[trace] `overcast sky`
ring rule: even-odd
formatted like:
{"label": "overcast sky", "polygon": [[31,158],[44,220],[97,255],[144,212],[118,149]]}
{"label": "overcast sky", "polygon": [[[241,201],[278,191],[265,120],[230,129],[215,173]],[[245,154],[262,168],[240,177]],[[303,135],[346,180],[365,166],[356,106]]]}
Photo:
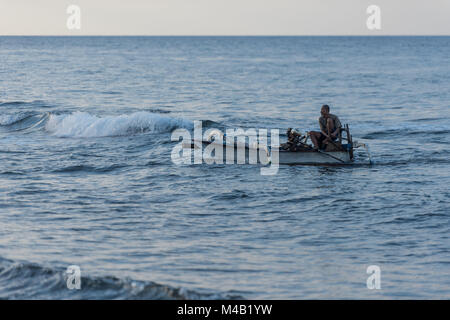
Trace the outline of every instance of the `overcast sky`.
{"label": "overcast sky", "polygon": [[[0,35],[7,35],[450,35],[450,0],[264,0],[68,0],[0,0]],[[381,10],[381,30],[369,30],[366,25],[367,16],[366,10],[369,5],[378,5]],[[81,30],[68,30],[66,23],[69,16],[66,11],[70,4],[78,5],[81,10]]]}

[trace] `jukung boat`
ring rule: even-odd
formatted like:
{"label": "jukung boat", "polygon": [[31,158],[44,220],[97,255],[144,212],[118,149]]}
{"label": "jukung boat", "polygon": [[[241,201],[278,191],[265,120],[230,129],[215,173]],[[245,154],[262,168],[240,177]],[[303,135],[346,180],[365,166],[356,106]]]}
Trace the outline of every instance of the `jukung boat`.
{"label": "jukung boat", "polygon": [[[352,164],[354,161],[354,149],[361,147],[364,147],[369,157],[369,162],[371,162],[368,145],[353,140],[349,127],[347,124],[339,132],[337,140],[329,143],[326,146],[324,150],[316,150],[308,143],[309,135],[307,134],[303,135],[296,133],[291,134],[292,139],[286,143],[281,145],[278,151],[280,164],[317,165],[335,165]],[[290,134],[288,129],[288,139]]]}
{"label": "jukung boat", "polygon": [[[309,138],[309,134],[302,135],[300,133],[288,130],[288,141],[278,146],[268,147],[264,145],[250,145],[247,143],[234,143],[230,144],[223,140],[224,136],[221,136],[222,142],[216,142],[211,135],[205,140],[198,140],[192,139],[189,143],[183,142],[183,148],[201,149],[202,146],[213,145],[221,147],[229,147],[234,148],[235,152],[240,149],[246,150],[246,159],[247,161],[250,150],[264,150],[266,154],[266,162],[278,162],[279,164],[294,165],[348,165],[354,163],[354,150],[361,147],[365,148],[370,164],[371,160],[368,145],[354,141],[350,132],[349,126],[345,125],[339,132],[337,140],[327,144],[325,149],[315,150],[312,145],[308,143]],[[223,152],[223,162],[225,162],[225,152]],[[258,157],[261,162],[261,152]],[[233,159],[237,158],[233,154]]]}

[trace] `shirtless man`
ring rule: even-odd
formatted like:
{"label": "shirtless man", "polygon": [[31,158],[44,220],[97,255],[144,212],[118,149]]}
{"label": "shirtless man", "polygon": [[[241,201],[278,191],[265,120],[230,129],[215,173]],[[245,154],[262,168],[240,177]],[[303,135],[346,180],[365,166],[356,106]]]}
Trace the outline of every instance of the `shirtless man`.
{"label": "shirtless man", "polygon": [[321,147],[337,139],[340,130],[342,126],[340,121],[338,117],[330,113],[330,107],[327,105],[323,105],[321,109],[321,116],[319,119],[319,123],[321,132],[313,131],[309,132],[312,141],[314,145],[314,149],[318,150],[320,146]]}

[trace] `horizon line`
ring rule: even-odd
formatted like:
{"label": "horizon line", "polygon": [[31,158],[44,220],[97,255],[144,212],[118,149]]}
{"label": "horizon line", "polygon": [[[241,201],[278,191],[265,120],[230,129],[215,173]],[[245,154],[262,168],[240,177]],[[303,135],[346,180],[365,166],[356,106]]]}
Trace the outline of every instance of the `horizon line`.
{"label": "horizon line", "polygon": [[31,34],[0,34],[0,37],[446,37],[450,36],[450,34],[375,34],[371,35],[363,34],[354,34],[342,35],[336,34],[322,35],[314,34],[306,35],[308,34],[300,35],[287,35],[283,34],[275,35],[251,35],[253,34],[245,35],[227,35],[223,34],[219,35],[182,35],[184,34],[176,35],[159,35],[137,34],[112,34],[108,35],[96,34],[82,34],[78,35],[74,34]]}

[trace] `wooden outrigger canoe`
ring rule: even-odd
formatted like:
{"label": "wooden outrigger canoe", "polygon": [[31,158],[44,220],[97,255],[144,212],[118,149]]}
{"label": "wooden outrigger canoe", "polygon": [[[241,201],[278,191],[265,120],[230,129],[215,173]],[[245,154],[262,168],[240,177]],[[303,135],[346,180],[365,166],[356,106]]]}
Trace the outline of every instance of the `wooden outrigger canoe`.
{"label": "wooden outrigger canoe", "polygon": [[[265,146],[250,146],[247,144],[236,144],[228,145],[224,142],[220,143],[212,141],[199,141],[193,140],[188,143],[183,143],[183,148],[190,148],[194,149],[199,148],[203,145],[207,145],[216,144],[222,147],[231,147],[237,150],[243,147],[246,151],[253,149],[264,148],[268,157],[272,163],[278,162],[279,164],[292,165],[346,165],[354,163],[354,149],[361,147],[365,148],[368,154],[370,163],[371,163],[370,155],[367,144],[353,142],[348,125],[341,129],[337,142],[332,143],[324,150],[314,150],[311,145],[307,145],[308,135],[304,136],[299,149],[296,148],[284,149],[280,147],[270,149]],[[342,132],[346,132],[346,137],[342,137]],[[343,144],[344,139],[347,143]]]}

